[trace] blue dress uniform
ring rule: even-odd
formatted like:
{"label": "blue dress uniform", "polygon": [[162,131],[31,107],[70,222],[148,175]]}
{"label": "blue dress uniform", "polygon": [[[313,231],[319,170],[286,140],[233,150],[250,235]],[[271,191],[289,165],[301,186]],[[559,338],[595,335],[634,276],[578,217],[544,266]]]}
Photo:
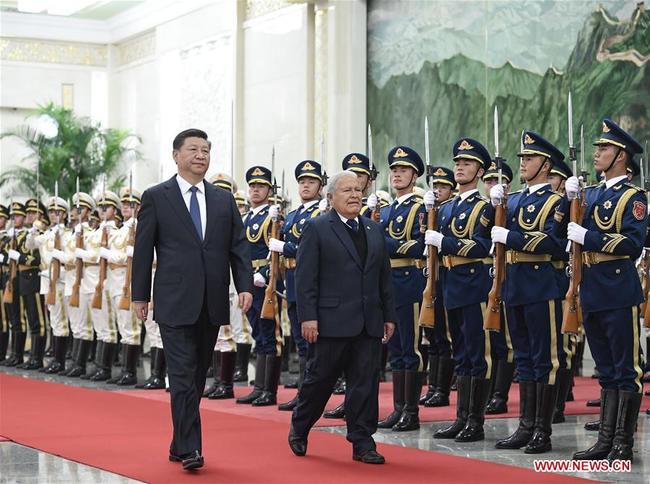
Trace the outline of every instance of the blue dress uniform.
{"label": "blue dress uniform", "polygon": [[[514,352],[507,319],[507,315],[502,300],[501,321],[500,331],[490,332],[490,339],[493,361],[493,371],[491,387],[491,394],[486,409],[486,414],[499,414],[508,413],[507,402],[513,378],[515,366],[514,361]],[[497,164],[494,159],[482,179],[483,181],[492,180],[498,183],[499,172]],[[513,171],[506,161],[501,160],[502,182],[509,185],[513,179]]]}
{"label": "blue dress uniform", "polygon": [[[0,367],[6,359],[9,341],[9,322],[4,303],[0,300]],[[6,250],[5,245],[10,239],[7,237],[5,228],[0,231],[0,253],[1,257],[0,266],[0,294],[3,293],[7,279]],[[9,209],[5,206],[0,204],[0,218],[4,219],[6,224],[9,218]]]}
{"label": "blue dress uniform", "polygon": [[[285,270],[284,274],[286,291],[287,309],[291,327],[291,334],[297,348],[299,359],[299,366],[298,387],[299,389],[304,378],[304,372],[307,358],[308,342],[302,337],[301,326],[297,313],[295,280],[296,258],[301,235],[307,221],[312,218],[321,214],[318,208],[319,200],[318,199],[301,204],[297,209],[290,212],[285,219],[281,232],[284,241],[283,252],[283,262]],[[322,169],[320,164],[311,160],[306,160],[299,163],[295,169],[295,177],[297,181],[304,177],[314,178],[323,183]],[[297,396],[290,401],[279,406],[279,410],[292,411],[297,403]]]}
{"label": "blue dress uniform", "polygon": [[[648,222],[646,194],[643,190],[627,182],[625,175],[586,189],[586,207],[582,225],[587,231],[584,237],[583,252],[583,276],[580,292],[586,336],[599,373],[599,382],[601,386],[601,422],[597,444],[589,449],[574,455],[576,459],[632,460],[633,438],[642,396],[639,305],[643,300],[640,282],[634,263],[641,253],[645,241]],[[602,136],[594,145],[612,145],[618,149],[616,156],[622,151],[627,152],[628,166],[635,164],[633,156],[644,152],[639,143],[610,119],[604,119]]]}
{"label": "blue dress uniform", "polygon": [[[435,326],[431,328],[423,327],[423,331],[429,342],[428,353],[429,366],[428,371],[429,387],[427,393],[419,400],[427,407],[448,406],[451,382],[455,365],[452,356],[451,334],[447,322],[447,314],[444,308],[444,297],[441,283],[437,283],[436,288],[436,294],[434,304]],[[433,177],[429,180],[429,184],[443,184],[456,187],[453,171],[447,167],[433,167]],[[440,281],[440,274],[437,279]]]}
{"label": "blue dress uniform", "polygon": [[[458,398],[457,403],[457,417],[453,424],[434,433],[434,438],[453,438],[459,441],[475,441],[484,439],[483,429],[484,413],[492,370],[490,335],[483,330],[483,315],[490,286],[489,265],[491,261],[488,256],[491,245],[488,230],[493,217],[493,208],[474,188],[443,204],[439,214],[439,232],[443,235],[440,252],[443,266],[441,275],[447,319],[452,337],[452,347],[456,366]],[[463,138],[455,143],[453,149],[454,160],[468,160],[478,163],[477,171],[489,168],[491,160],[488,152],[482,144],[472,138]]]}
{"label": "blue dress uniform", "polygon": [[[568,383],[567,356],[561,331],[562,317],[562,299],[552,258],[563,248],[561,239],[557,237],[555,211],[561,203],[562,197],[551,190],[550,184],[545,182],[509,195],[505,227],[509,230],[506,243],[506,275],[503,293],[519,378],[520,398],[522,402],[519,427],[512,436],[497,442],[497,448],[518,449],[526,445],[525,453],[542,453],[551,450],[551,424],[557,398],[560,378]],[[564,156],[555,146],[538,134],[531,131],[525,131],[522,138],[523,150],[517,156],[540,155],[552,165],[557,161],[563,160]]]}
{"label": "blue dress uniform", "polygon": [[[352,171],[358,174],[364,174],[368,176],[368,184],[364,190],[365,193],[372,182],[373,175],[371,172],[369,158],[364,154],[353,152],[355,153],[350,153],[345,156],[342,161],[342,169]],[[362,202],[361,215],[366,217],[371,218],[372,214],[367,205],[367,197],[363,197]],[[385,205],[380,202],[380,208]],[[378,174],[375,170],[375,176]]]}
{"label": "blue dress uniform", "polygon": [[[422,357],[419,351],[419,309],[426,281],[422,272],[424,245],[419,223],[426,210],[415,194],[408,194],[380,210],[380,224],[382,228],[391,260],[393,286],[397,316],[395,332],[388,343],[388,347],[393,379],[393,396],[394,410],[387,418],[379,422],[378,428],[392,428],[397,431],[419,428],[418,408],[421,386]],[[420,177],[424,171],[424,165],[418,153],[406,146],[397,146],[390,150],[388,157],[389,167],[402,166],[409,167]]]}
{"label": "blue dress uniform", "polygon": [[[276,405],[277,388],[281,371],[282,338],[281,329],[274,320],[261,318],[261,313],[264,300],[265,288],[255,286],[253,292],[253,304],[247,313],[247,317],[251,325],[257,353],[255,382],[253,391],[248,395],[237,399],[237,403],[249,403],[255,406]],[[244,226],[250,246],[253,269],[267,278],[269,269],[268,248],[272,224],[272,220],[269,214],[269,204],[250,211],[244,218]],[[272,174],[268,168],[260,166],[253,166],[246,173],[246,180],[249,185],[257,183],[272,186]],[[283,288],[278,281],[278,289]]]}

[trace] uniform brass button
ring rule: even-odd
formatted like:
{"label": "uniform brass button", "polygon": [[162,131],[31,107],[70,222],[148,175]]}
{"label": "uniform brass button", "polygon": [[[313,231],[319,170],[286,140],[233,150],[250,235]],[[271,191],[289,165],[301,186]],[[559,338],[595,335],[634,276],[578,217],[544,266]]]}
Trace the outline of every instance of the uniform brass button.
{"label": "uniform brass button", "polygon": [[470,268],[470,273],[473,273],[471,274],[475,273],[475,269],[473,267],[471,270]]}
{"label": "uniform brass button", "polygon": [[534,269],[537,270],[539,269],[539,265],[534,265]]}
{"label": "uniform brass button", "polygon": [[405,271],[405,275],[409,275],[410,272],[409,271]]}
{"label": "uniform brass button", "polygon": [[621,270],[620,269],[616,269],[616,274],[620,274],[621,272]]}

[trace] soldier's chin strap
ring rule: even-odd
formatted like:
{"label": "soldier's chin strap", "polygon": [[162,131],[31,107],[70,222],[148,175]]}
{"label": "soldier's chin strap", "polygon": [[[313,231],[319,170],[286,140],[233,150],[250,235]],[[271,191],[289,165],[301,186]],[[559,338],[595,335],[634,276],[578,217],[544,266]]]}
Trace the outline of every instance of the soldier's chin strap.
{"label": "soldier's chin strap", "polygon": [[617,151],[613,159],[608,168],[604,170],[604,173],[607,173],[613,166],[622,150],[622,148],[618,147],[617,146]]}
{"label": "soldier's chin strap", "polygon": [[478,173],[481,169],[482,168],[480,163],[477,162],[478,166],[477,170],[476,170],[475,174],[472,179],[468,181],[463,183],[459,182],[457,182],[458,185],[465,186],[465,185],[473,183],[477,178],[478,177]]}
{"label": "soldier's chin strap", "polygon": [[541,170],[546,162],[550,162],[550,158],[543,157],[544,159],[540,166],[533,177],[528,180],[526,180],[527,182],[536,178],[538,178],[537,177],[541,171]]}

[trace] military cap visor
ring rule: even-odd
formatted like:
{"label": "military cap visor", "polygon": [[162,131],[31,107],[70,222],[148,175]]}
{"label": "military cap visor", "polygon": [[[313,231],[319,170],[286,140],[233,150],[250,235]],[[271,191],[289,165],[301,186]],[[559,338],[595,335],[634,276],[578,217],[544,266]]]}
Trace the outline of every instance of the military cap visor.
{"label": "military cap visor", "polygon": [[24,205],[18,202],[15,202],[11,204],[10,215],[13,216],[15,215],[26,216],[26,212],[25,207]]}
{"label": "military cap visor", "polygon": [[[492,172],[485,174],[482,179],[485,181],[485,180],[498,179],[499,175],[498,172]],[[502,178],[508,183],[509,183],[513,180],[511,178],[507,173],[503,172],[502,171]]]}
{"label": "military cap visor", "polygon": [[595,146],[606,145],[612,145],[620,148],[626,151],[632,156],[636,154],[643,154],[643,147],[628,133],[610,119],[607,118],[603,120],[602,131],[600,138],[592,144]]}
{"label": "military cap visor", "polygon": [[9,219],[9,210],[6,206],[2,205],[0,205],[0,217]]}

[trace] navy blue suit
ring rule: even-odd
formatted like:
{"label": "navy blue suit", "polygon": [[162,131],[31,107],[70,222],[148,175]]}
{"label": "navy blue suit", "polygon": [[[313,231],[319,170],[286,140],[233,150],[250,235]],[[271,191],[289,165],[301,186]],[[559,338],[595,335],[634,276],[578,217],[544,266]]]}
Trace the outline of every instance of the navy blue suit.
{"label": "navy blue suit", "polygon": [[352,234],[335,211],[331,210],[327,215],[310,219],[305,225],[297,255],[296,282],[298,319],[302,322],[316,319],[318,323],[318,340],[309,346],[305,377],[298,395],[298,403],[294,410],[292,424],[295,434],[305,439],[313,424],[320,418],[338,377],[342,371],[346,373],[347,387],[345,402],[345,415],[348,429],[347,438],[353,444],[355,451],[362,453],[375,447],[372,437],[377,427],[379,376],[382,338],[385,322],[394,322],[396,317],[393,300],[388,251],[379,224],[359,216],[359,232]]}

